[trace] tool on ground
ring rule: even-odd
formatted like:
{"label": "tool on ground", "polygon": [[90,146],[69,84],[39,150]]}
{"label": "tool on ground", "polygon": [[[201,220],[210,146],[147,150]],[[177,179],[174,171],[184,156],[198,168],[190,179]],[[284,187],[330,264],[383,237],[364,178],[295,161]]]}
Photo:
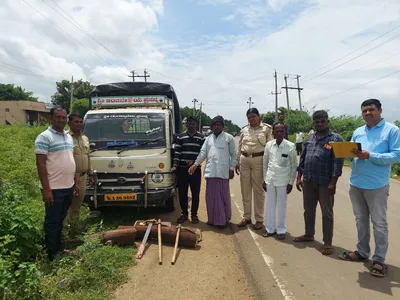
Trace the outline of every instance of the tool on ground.
{"label": "tool on ground", "polygon": [[161,227],[161,219],[158,219],[158,223],[157,221],[158,227],[158,247],[159,261],[159,265],[162,265],[162,244]]}
{"label": "tool on ground", "polygon": [[173,265],[175,264],[176,256],[179,240],[179,239],[181,228],[182,227],[181,224],[178,224],[177,229],[175,244],[174,249],[173,255],[171,263]]}
{"label": "tool on ground", "polygon": [[153,220],[147,220],[146,222],[148,223],[146,231],[141,244],[139,248],[137,253],[136,258],[139,259],[143,256],[143,252],[144,252],[147,241],[148,238],[153,224],[155,222],[154,218]]}

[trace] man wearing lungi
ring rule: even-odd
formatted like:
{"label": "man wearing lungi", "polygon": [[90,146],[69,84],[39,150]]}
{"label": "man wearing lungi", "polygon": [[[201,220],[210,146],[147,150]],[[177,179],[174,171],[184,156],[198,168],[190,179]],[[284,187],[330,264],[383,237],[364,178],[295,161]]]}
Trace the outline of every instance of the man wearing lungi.
{"label": "man wearing lungi", "polygon": [[206,200],[208,220],[207,224],[222,228],[226,228],[229,224],[231,217],[231,200],[230,195],[229,180],[234,178],[234,171],[236,164],[236,148],[233,136],[228,133],[223,131],[224,127],[224,120],[222,116],[217,116],[212,121],[212,125],[213,134],[207,137],[194,164],[189,169],[189,174],[193,174],[198,166],[206,159],[206,164],[204,172],[204,176],[206,179]]}

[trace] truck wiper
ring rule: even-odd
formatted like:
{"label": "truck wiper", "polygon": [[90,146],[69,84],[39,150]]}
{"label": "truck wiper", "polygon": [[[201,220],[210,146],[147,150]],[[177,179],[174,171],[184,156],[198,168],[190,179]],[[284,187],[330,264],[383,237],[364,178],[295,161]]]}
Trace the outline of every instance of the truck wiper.
{"label": "truck wiper", "polygon": [[[134,146],[139,147],[144,145],[148,145],[148,144],[157,142],[166,139],[164,138],[158,138],[160,139],[150,140],[152,141],[147,141],[142,143],[138,143],[135,145],[131,145],[129,146]],[[126,147],[122,149],[117,152],[117,154],[119,154],[127,150],[129,150],[130,147]]]}

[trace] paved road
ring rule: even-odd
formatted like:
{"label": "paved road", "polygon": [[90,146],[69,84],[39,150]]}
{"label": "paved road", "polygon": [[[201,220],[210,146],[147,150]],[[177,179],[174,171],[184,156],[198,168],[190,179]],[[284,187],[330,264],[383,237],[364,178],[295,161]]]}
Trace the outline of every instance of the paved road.
{"label": "paved road", "polygon": [[[343,176],[339,180],[335,202],[335,224],[334,239],[335,253],[330,256],[324,256],[317,251],[322,245],[322,234],[321,215],[319,210],[317,215],[316,230],[316,242],[310,243],[292,243],[292,236],[304,234],[302,199],[302,194],[295,189],[289,196],[287,218],[288,238],[284,241],[279,241],[274,238],[265,238],[261,236],[261,231],[256,232],[250,229],[240,230],[233,225],[234,232],[249,275],[259,293],[261,299],[307,300],[312,299],[372,299],[400,299],[400,239],[400,235],[398,231],[400,227],[400,183],[393,181],[390,191],[388,213],[390,237],[390,242],[387,260],[389,270],[386,278],[374,278],[369,273],[370,262],[364,264],[342,261],[336,256],[346,250],[354,250],[356,242],[356,233],[355,222],[348,193],[350,168],[345,167]],[[231,183],[232,202],[234,209],[232,222],[239,221],[242,208],[239,179],[237,175]],[[278,291],[273,298],[265,296],[271,294],[271,290]],[[372,250],[375,244],[371,241]]]}

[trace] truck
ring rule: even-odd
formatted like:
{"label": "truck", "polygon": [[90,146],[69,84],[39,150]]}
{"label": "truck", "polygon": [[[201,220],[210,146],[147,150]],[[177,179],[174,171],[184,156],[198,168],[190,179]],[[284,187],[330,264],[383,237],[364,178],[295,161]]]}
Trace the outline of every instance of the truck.
{"label": "truck", "polygon": [[89,109],[84,118],[83,133],[89,138],[91,157],[91,162],[94,175],[94,185],[87,185],[87,192],[84,200],[92,211],[112,206],[146,208],[151,207],[161,207],[168,211],[174,211],[177,195],[176,175],[170,171],[173,163],[174,143],[176,136],[182,132],[182,121],[178,99],[172,86],[164,83],[148,82],[122,82],[97,85],[90,94]]}
{"label": "truck", "polygon": [[210,126],[202,126],[201,132],[204,136],[208,136],[210,134],[211,130]]}

